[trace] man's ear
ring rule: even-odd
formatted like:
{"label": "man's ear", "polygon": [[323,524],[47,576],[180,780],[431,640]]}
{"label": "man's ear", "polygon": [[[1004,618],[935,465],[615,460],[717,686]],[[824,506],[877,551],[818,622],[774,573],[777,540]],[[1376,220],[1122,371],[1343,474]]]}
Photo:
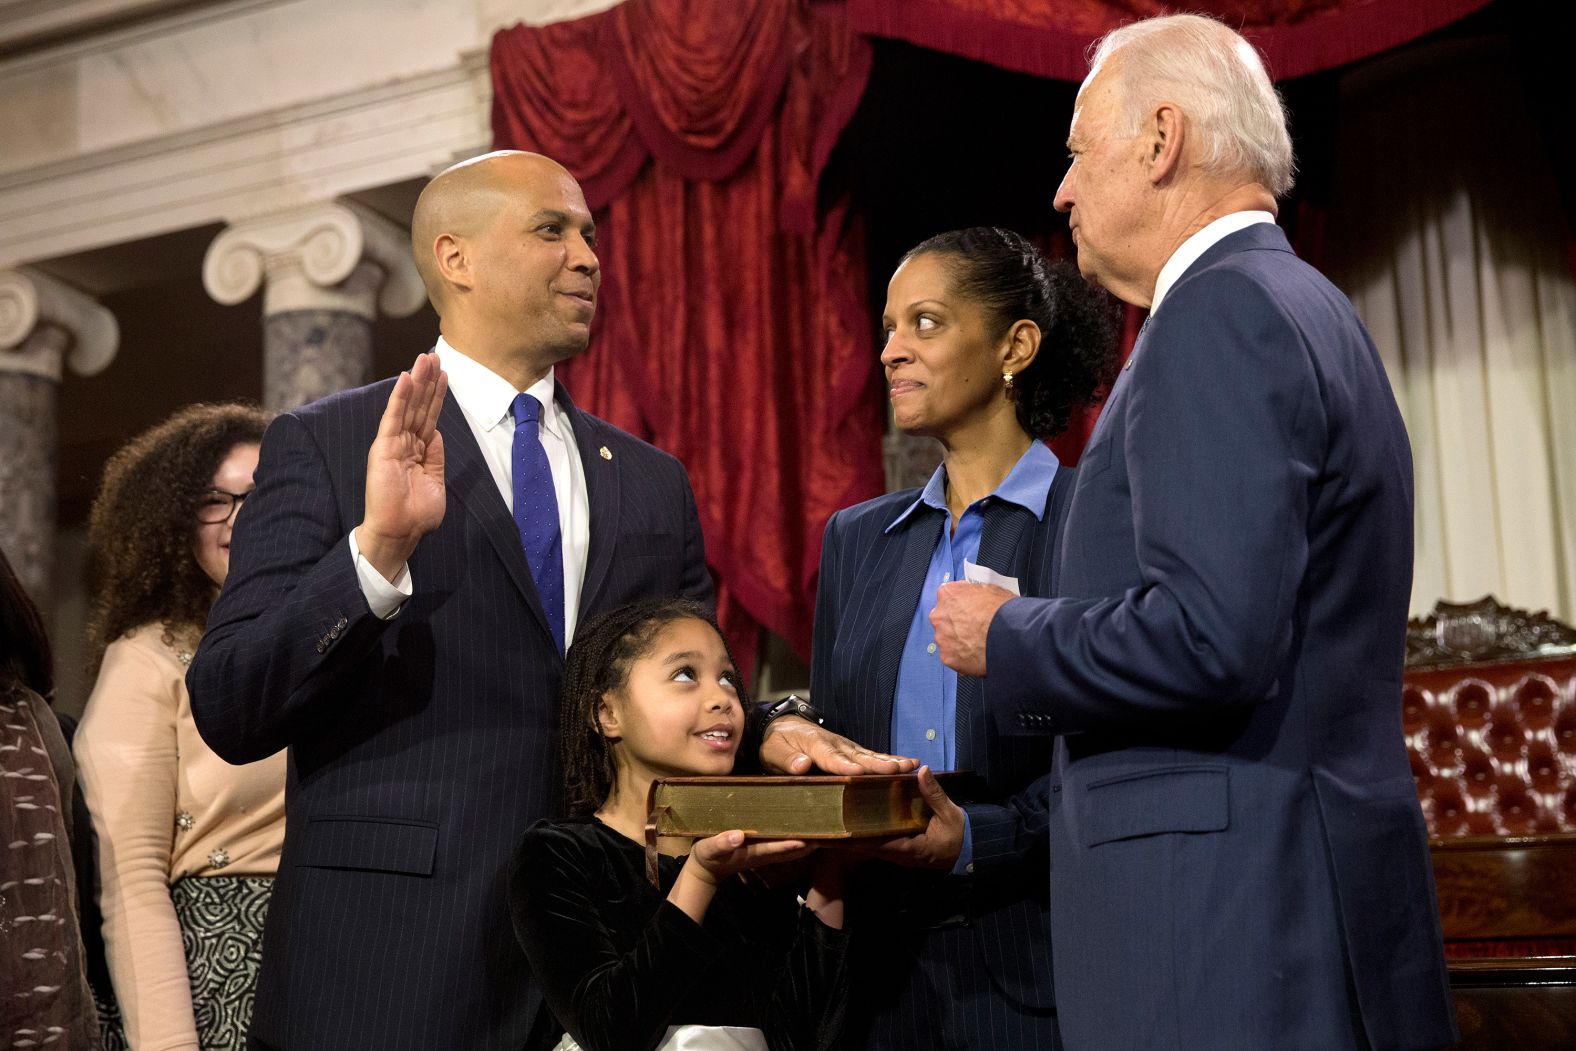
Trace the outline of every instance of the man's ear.
{"label": "man's ear", "polygon": [[596,710],[596,719],[604,737],[611,742],[621,739],[621,731],[617,712],[611,698],[611,694],[604,694]]}
{"label": "man's ear", "polygon": [[437,272],[446,283],[467,290],[474,286],[473,263],[469,245],[456,235],[446,233],[438,236],[434,242],[433,249]]}
{"label": "man's ear", "polygon": [[1145,129],[1148,137],[1148,152],[1147,159],[1149,179],[1152,185],[1158,186],[1178,173],[1181,167],[1186,137],[1187,126],[1185,116],[1175,104],[1163,101],[1154,111]]}

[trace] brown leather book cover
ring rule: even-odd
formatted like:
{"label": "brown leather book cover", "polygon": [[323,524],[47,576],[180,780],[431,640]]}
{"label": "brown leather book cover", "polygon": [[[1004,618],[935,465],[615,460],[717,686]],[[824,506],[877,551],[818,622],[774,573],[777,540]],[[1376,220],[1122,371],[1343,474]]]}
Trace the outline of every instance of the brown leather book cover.
{"label": "brown leather book cover", "polygon": [[932,813],[922,797],[916,774],[846,776],[737,776],[664,778],[653,782],[650,803],[650,822],[659,836],[704,837],[739,828],[752,838],[782,838],[825,840],[898,835],[923,831]]}

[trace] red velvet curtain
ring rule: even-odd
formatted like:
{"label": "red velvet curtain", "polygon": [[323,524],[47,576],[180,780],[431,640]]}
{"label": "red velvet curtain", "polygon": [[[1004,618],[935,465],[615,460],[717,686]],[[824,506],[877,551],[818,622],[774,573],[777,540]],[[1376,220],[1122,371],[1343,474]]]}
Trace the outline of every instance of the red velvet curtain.
{"label": "red velvet curtain", "polygon": [[597,217],[604,296],[590,352],[559,370],[578,404],[677,455],[689,470],[719,591],[719,615],[739,661],[751,665],[765,624],[807,655],[822,528],[833,510],[881,492],[881,395],[865,301],[864,255],[860,229],[840,200],[817,203],[819,172],[862,94],[870,63],[869,45],[849,32],[844,4],[785,0],[632,0],[603,14],[541,28],[516,27],[498,32],[491,48],[495,145],[545,152],[576,174]]}
{"label": "red velvet curtain", "polygon": [[1160,0],[894,0],[849,0],[849,22],[856,32],[897,39],[1036,76],[1080,82],[1087,72],[1086,49],[1096,38],[1124,23],[1180,10],[1215,15],[1241,31],[1264,52],[1270,71],[1278,79],[1287,79],[1347,64],[1408,42],[1486,6],[1491,0],[1195,0],[1181,5]]}

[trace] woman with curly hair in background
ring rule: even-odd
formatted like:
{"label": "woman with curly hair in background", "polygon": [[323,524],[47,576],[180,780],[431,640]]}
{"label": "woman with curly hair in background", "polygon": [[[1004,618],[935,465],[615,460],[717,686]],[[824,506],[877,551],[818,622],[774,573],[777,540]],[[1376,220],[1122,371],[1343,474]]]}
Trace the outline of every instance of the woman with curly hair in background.
{"label": "woman with curly hair in background", "polygon": [[231,526],[252,485],[267,414],[242,405],[195,405],[135,439],[110,459],[90,519],[94,603],[87,633],[99,674],[73,744],[97,842],[98,896],[109,968],[129,1047],[177,1051],[243,1049],[261,951],[263,922],[284,835],[285,754],[234,768],[205,746],[193,722],[184,676],[228,567]]}
{"label": "woman with curly hair in background", "polygon": [[925,487],[882,496],[836,513],[825,530],[815,616],[811,698],[829,727],[879,751],[916,758],[935,770],[973,770],[983,784],[963,806],[931,798],[934,817],[925,833],[893,842],[875,852],[882,861],[851,872],[847,900],[863,924],[851,950],[848,1040],[858,1047],[967,1049],[1060,1047],[1050,981],[1047,812],[1050,801],[1051,738],[999,738],[980,704],[980,680],[961,677],[940,664],[930,617],[939,587],[950,581],[1007,579],[1026,596],[1054,594],[1061,519],[1068,507],[1073,475],[1044,444],[1115,375],[1114,301],[1087,285],[1071,267],[1052,265],[1021,235],[999,228],[974,228],[937,235],[907,253],[889,282],[882,358],[896,427],[939,440],[943,460]]}

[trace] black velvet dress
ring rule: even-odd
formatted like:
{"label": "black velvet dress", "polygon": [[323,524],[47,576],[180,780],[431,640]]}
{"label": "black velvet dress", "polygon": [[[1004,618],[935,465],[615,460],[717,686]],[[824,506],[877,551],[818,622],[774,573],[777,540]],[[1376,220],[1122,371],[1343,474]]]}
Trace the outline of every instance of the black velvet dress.
{"label": "black velvet dress", "polygon": [[835,1047],[846,1004],[846,933],[826,927],[786,889],[772,890],[734,878],[721,885],[701,925],[665,900],[685,859],[660,858],[660,891],[646,880],[644,848],[593,818],[539,823],[525,833],[515,857],[510,886],[510,905],[516,934],[559,1024],[587,1051],[647,1051],[659,1045],[669,1025],[741,1026],[764,1030],[771,1051],[814,1051]]}

